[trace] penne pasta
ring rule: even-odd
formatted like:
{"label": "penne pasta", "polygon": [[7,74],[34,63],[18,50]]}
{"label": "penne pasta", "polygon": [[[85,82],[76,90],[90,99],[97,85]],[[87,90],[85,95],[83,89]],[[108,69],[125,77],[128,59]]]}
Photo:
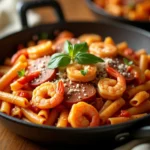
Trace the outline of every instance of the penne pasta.
{"label": "penne pasta", "polygon": [[149,114],[145,113],[144,113],[142,114],[132,115],[131,118],[136,119],[143,117]]}
{"label": "penne pasta", "polygon": [[150,80],[150,70],[148,69],[146,69],[144,73],[145,77],[147,80],[147,81]]}
{"label": "penne pasta", "polygon": [[24,88],[24,84],[20,84],[17,80],[15,81],[14,82],[10,84],[11,90],[14,91],[21,90],[22,88],[23,86]]}
{"label": "penne pasta", "polygon": [[46,119],[47,121],[49,114],[49,110],[40,110],[38,114],[38,116],[40,116]]}
{"label": "penne pasta", "polygon": [[26,68],[27,67],[27,63],[18,62],[18,63],[13,66],[7,73],[0,78],[0,90],[4,90],[11,82],[14,78],[18,76],[18,71],[19,71]]}
{"label": "penne pasta", "polygon": [[139,59],[141,55],[145,54],[146,56],[147,54],[147,53],[145,49],[140,49],[136,51],[136,55],[138,58]]}
{"label": "penne pasta", "polygon": [[52,109],[49,114],[48,119],[47,119],[45,124],[47,125],[54,126],[56,122],[59,115],[59,113],[56,109]]}
{"label": "penne pasta", "polygon": [[9,103],[14,104],[21,107],[28,107],[29,105],[29,103],[27,99],[22,97],[18,96],[8,93],[0,91],[0,100],[2,100]]}
{"label": "penne pasta", "polygon": [[44,124],[46,121],[46,119],[40,116],[39,116],[33,112],[29,109],[25,108],[21,108],[21,110],[24,116],[30,121],[37,124]]}
{"label": "penne pasta", "polygon": [[143,114],[133,115],[130,117],[114,117],[108,118],[109,123],[112,125],[126,122],[132,120],[137,119],[143,117],[147,115],[146,113]]}
{"label": "penne pasta", "polygon": [[143,73],[146,69],[148,69],[148,62],[149,64],[147,55],[142,54],[140,57],[139,63],[139,67]]}
{"label": "penne pasta", "polygon": [[120,98],[116,100],[105,109],[101,112],[99,114],[101,122],[100,123],[104,124],[107,120],[107,119],[113,115],[125,104],[125,100],[122,98]]}
{"label": "penne pasta", "polygon": [[131,115],[135,115],[148,112],[149,110],[150,112],[150,101],[148,100],[144,102],[140,105],[136,107],[132,107],[127,109],[127,110]]}
{"label": "penne pasta", "polygon": [[112,118],[108,118],[109,124],[113,125],[116,124],[123,123],[132,119],[128,117],[110,117]]}
{"label": "penne pasta", "polygon": [[11,110],[11,106],[13,106],[8,102],[2,101],[0,109],[0,112],[2,112],[8,115],[10,115]]}
{"label": "penne pasta", "polygon": [[149,94],[145,91],[142,91],[138,93],[130,100],[130,103],[131,105],[136,107],[137,106],[138,106],[142,103],[147,99],[149,98]]}
{"label": "penne pasta", "polygon": [[22,112],[20,107],[16,106],[15,105],[13,109],[12,107],[11,114],[11,116],[18,118],[21,118],[22,116]]}
{"label": "penne pasta", "polygon": [[56,125],[56,127],[67,127],[68,123],[68,119],[69,111],[67,110],[62,110],[62,112],[61,112],[57,122]]}
{"label": "penne pasta", "polygon": [[150,90],[150,81],[148,81],[143,84],[137,86],[128,90],[126,94],[127,94],[130,99],[132,97],[139,92],[143,91],[147,91]]}
{"label": "penne pasta", "polygon": [[112,104],[112,101],[111,100],[107,100],[102,107],[99,112],[100,113],[106,109],[106,108]]}
{"label": "penne pasta", "polygon": [[22,56],[21,54],[15,62],[15,64],[19,62],[26,63],[24,62],[28,63],[27,60],[26,56],[22,54]]}

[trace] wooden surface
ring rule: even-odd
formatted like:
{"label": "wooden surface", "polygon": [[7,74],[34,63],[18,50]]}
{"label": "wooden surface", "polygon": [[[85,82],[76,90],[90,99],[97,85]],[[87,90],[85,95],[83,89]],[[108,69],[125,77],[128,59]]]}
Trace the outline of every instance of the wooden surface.
{"label": "wooden surface", "polygon": [[[48,148],[43,148],[43,147],[31,142],[32,141],[30,141],[18,136],[11,132],[3,126],[1,122],[0,123],[0,150],[44,150]],[[88,8],[84,0],[59,0],[59,1],[64,12],[65,17],[67,21],[95,21],[96,19],[94,15],[92,13]],[[53,12],[52,10],[46,7],[44,8],[37,9],[34,11],[39,12],[42,18],[42,23],[47,23],[51,22],[56,21],[55,16],[54,18]],[[57,148],[51,148],[51,150],[55,149]]]}

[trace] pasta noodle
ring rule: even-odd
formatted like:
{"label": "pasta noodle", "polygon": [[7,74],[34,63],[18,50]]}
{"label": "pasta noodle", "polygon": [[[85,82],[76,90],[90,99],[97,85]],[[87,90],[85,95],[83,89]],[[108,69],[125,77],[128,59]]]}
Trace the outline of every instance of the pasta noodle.
{"label": "pasta noodle", "polygon": [[148,112],[150,109],[150,101],[148,100],[144,102],[140,105],[136,107],[132,107],[126,110],[132,115],[142,114],[140,113]]}
{"label": "pasta noodle", "polygon": [[148,81],[143,84],[137,86],[127,91],[128,97],[131,98],[132,97],[139,92],[143,91],[147,91],[150,90],[150,81]]}
{"label": "pasta noodle", "polygon": [[[75,37],[73,33],[68,31],[62,31],[53,39],[40,39],[35,41],[31,41],[24,46],[9,58],[6,58],[4,62],[0,67],[0,112],[25,121],[32,123],[50,126],[54,126],[58,128],[69,128],[92,127],[103,126],[109,124],[113,125],[130,121],[149,115],[150,109],[149,90],[150,92],[150,56],[144,48],[136,50],[130,47],[126,41],[116,43],[113,38],[108,35],[103,40],[101,35],[94,33],[86,33]],[[119,11],[118,7],[116,11]]]}
{"label": "pasta noodle", "polygon": [[13,66],[9,71],[0,78],[0,90],[2,90],[6,88],[17,75],[19,75],[16,73],[22,69],[25,69],[27,65],[27,63],[18,62],[18,63]]}
{"label": "pasta noodle", "polygon": [[143,73],[147,68],[148,70],[148,59],[147,55],[142,54],[140,57],[140,60],[139,67]]}
{"label": "pasta noodle", "polygon": [[0,112],[7,113],[5,114],[10,115],[11,109],[11,104],[8,102],[2,101],[0,109]]}
{"label": "pasta noodle", "polygon": [[21,108],[21,110],[24,116],[30,121],[34,123],[40,124],[44,124],[46,120],[47,119],[40,117],[42,116],[39,116],[30,110],[29,109]]}
{"label": "pasta noodle", "polygon": [[111,100],[107,100],[104,104],[102,108],[100,109],[99,113],[100,113],[105,110],[108,106],[112,104],[112,101]]}
{"label": "pasta noodle", "polygon": [[146,71],[145,69],[144,75],[145,73],[145,77],[148,81],[150,78],[150,70],[148,68]]}
{"label": "pasta noodle", "polygon": [[56,122],[59,115],[59,113],[56,109],[52,109],[49,114],[49,115],[48,119],[47,119],[45,124],[53,126],[53,124],[54,126]]}
{"label": "pasta noodle", "polygon": [[132,115],[131,117],[113,117],[108,119],[110,124],[112,125],[121,123],[125,122],[136,119],[146,116],[148,114],[140,114],[136,115]]}
{"label": "pasta noodle", "polygon": [[9,103],[11,103],[21,107],[28,107],[29,103],[27,99],[19,96],[16,96],[12,94],[0,91],[0,99]]}
{"label": "pasta noodle", "polygon": [[130,104],[133,106],[138,106],[147,99],[149,98],[149,94],[147,92],[143,91],[142,91],[138,93],[130,100]]}
{"label": "pasta noodle", "polygon": [[67,127],[68,125],[68,117],[69,113],[68,110],[62,110],[61,114],[60,112],[60,117],[58,119],[58,123],[57,121],[56,127]]}
{"label": "pasta noodle", "polygon": [[47,121],[49,114],[49,110],[40,110],[38,114],[38,116],[40,116],[46,119]]}
{"label": "pasta noodle", "polygon": [[99,114],[100,116],[100,120],[101,118],[102,123],[105,123],[107,119],[116,113],[125,103],[124,99],[120,98],[116,100],[111,104],[104,110]]}
{"label": "pasta noodle", "polygon": [[19,118],[23,117],[22,116],[22,112],[20,107],[16,106],[11,110],[11,116]]}

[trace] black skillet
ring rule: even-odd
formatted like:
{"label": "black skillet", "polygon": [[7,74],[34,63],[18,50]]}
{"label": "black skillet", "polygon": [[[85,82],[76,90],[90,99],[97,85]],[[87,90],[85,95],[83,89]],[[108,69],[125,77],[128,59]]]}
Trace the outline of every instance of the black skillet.
{"label": "black skillet", "polygon": [[93,2],[93,0],[85,0],[88,7],[100,20],[104,20],[109,22],[113,21],[117,21],[123,23],[129,24],[134,26],[139,27],[146,30],[150,31],[150,21],[133,21],[122,17],[116,16],[114,16],[106,12],[103,8],[99,7],[96,3]]}
{"label": "black skillet", "polygon": [[[60,7],[56,1],[44,1],[34,1],[22,4],[19,5],[20,11],[21,21],[24,28],[22,31],[15,33],[0,39],[0,58],[1,62],[8,56],[12,55],[16,48],[16,45],[20,43],[25,43],[29,41],[33,35],[40,33],[47,32],[52,38],[54,31],[59,30],[68,30],[72,32],[77,36],[83,33],[95,33],[99,34],[103,37],[110,36],[113,38],[116,43],[124,41],[128,42],[130,47],[137,49],[144,48],[150,51],[150,34],[143,30],[125,25],[117,23],[110,24],[103,22],[65,22],[64,16]],[[12,117],[2,113],[0,113],[0,119],[4,126],[15,133],[38,143],[47,144],[67,144],[76,145],[83,144],[87,145],[92,144],[97,144],[97,146],[101,147],[105,145],[105,148],[109,146],[111,147],[115,147],[131,139],[135,138],[139,138],[150,137],[150,126],[148,126],[150,123],[150,115],[139,119],[121,124],[110,126],[112,125],[103,126],[92,128],[81,128],[77,129],[73,128],[58,128],[50,126],[39,125],[26,122]],[[60,21],[59,23],[41,25],[35,27],[29,28],[27,23],[26,14],[27,10],[33,8],[43,6],[49,6],[54,8]]]}

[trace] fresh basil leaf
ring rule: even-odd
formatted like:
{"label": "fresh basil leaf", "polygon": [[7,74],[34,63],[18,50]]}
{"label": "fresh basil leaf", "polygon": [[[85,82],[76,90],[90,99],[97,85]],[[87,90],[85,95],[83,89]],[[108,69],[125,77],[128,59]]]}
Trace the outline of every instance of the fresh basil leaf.
{"label": "fresh basil leaf", "polygon": [[21,77],[25,76],[25,69],[24,69],[22,70],[21,70],[17,72],[19,77]]}
{"label": "fresh basil leaf", "polygon": [[48,64],[48,68],[53,69],[59,67],[64,67],[68,65],[70,63],[71,59],[68,54],[60,53],[56,53],[55,55],[54,53],[50,59],[49,63]]}
{"label": "fresh basil leaf", "polygon": [[87,52],[88,50],[88,46],[86,42],[81,42],[83,43],[78,43],[73,45],[73,56],[74,56],[79,52]]}
{"label": "fresh basil leaf", "polygon": [[81,74],[84,76],[88,73],[88,69],[84,69],[86,70],[80,70]]}
{"label": "fresh basil leaf", "polygon": [[129,61],[128,65],[131,66],[129,65],[133,65],[133,61]]}
{"label": "fresh basil leaf", "polygon": [[84,53],[86,52],[83,53],[79,52],[81,53],[77,53],[75,57],[75,61],[80,64],[94,64],[100,62],[104,62],[104,60],[96,56],[89,53]]}
{"label": "fresh basil leaf", "polygon": [[129,61],[128,59],[124,58],[123,57],[124,64],[129,66],[133,64],[133,61]]}
{"label": "fresh basil leaf", "polygon": [[64,44],[64,48],[65,52],[71,56],[73,55],[73,46],[70,41],[66,40]]}

